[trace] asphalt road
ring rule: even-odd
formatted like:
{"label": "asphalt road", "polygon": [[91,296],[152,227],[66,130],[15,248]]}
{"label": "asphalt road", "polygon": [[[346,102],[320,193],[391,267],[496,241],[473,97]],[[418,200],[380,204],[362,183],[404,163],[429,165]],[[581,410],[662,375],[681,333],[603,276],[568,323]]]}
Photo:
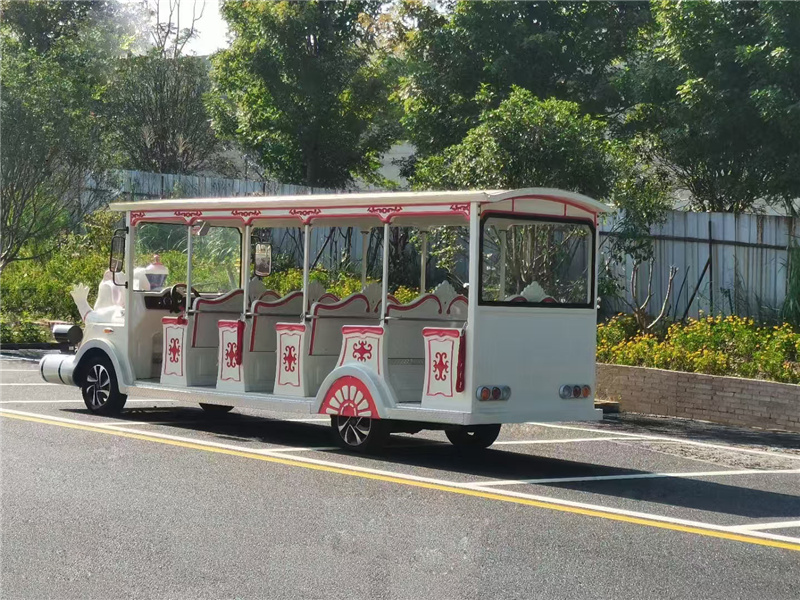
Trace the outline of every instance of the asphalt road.
{"label": "asphalt road", "polygon": [[1,543],[0,594],[3,599],[90,598],[425,598],[668,599],[800,599],[800,435],[767,433],[662,419],[611,419],[597,424],[523,425],[504,427],[498,444],[478,457],[459,453],[439,432],[393,436],[390,448],[377,457],[352,456],[331,448],[327,424],[318,418],[288,421],[275,414],[243,410],[211,418],[198,408],[167,401],[131,401],[120,418],[97,418],[85,412],[78,389],[42,384],[34,363],[0,358]]}

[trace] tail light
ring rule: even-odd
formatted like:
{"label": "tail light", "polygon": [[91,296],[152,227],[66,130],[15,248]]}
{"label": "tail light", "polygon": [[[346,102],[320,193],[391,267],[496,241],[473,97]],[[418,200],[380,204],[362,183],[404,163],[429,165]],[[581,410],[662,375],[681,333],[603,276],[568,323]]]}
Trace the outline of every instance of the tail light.
{"label": "tail light", "polygon": [[479,401],[499,401],[508,400],[511,395],[511,388],[505,384],[500,386],[479,386],[476,390],[476,396]]}
{"label": "tail light", "polygon": [[559,396],[561,399],[582,398],[589,398],[592,393],[591,387],[587,385],[572,385],[564,384],[559,389]]}

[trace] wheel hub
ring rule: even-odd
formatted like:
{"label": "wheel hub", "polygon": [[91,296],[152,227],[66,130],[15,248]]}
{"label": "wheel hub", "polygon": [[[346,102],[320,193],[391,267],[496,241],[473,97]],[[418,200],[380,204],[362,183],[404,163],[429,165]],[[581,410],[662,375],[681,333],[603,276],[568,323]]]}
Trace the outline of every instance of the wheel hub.
{"label": "wheel hub", "polygon": [[344,441],[350,446],[356,447],[364,443],[370,434],[371,426],[371,419],[366,417],[344,416],[337,416],[337,427],[339,434]]}
{"label": "wheel hub", "polygon": [[105,405],[109,398],[111,390],[111,381],[109,372],[102,364],[94,364],[86,379],[87,382],[86,393],[89,398],[92,408],[99,408]]}

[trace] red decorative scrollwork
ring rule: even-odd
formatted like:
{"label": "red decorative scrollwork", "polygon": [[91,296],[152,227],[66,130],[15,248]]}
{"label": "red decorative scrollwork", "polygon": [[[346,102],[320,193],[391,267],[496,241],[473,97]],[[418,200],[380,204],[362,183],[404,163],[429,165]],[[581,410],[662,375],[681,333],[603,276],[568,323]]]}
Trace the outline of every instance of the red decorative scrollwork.
{"label": "red decorative scrollwork", "polygon": [[228,342],[226,351],[225,356],[226,360],[226,364],[228,368],[233,368],[237,367],[239,363],[238,360],[237,344],[234,342]]}
{"label": "red decorative scrollwork", "polygon": [[364,362],[368,359],[372,359],[372,350],[373,346],[364,341],[360,341],[354,345],[353,353],[353,357],[360,362]]}
{"label": "red decorative scrollwork", "polygon": [[294,347],[288,346],[283,356],[283,361],[284,371],[289,372],[294,372],[296,367],[297,358]]}
{"label": "red decorative scrollwork", "polygon": [[131,221],[131,225],[135,225],[147,215],[144,211],[132,211],[130,214]]}
{"label": "red decorative scrollwork", "polygon": [[248,224],[253,218],[261,215],[263,211],[255,209],[251,210],[240,209],[236,209],[231,211],[231,215],[240,217],[245,224]]}
{"label": "red decorative scrollwork", "polygon": [[170,339],[170,344],[168,349],[169,359],[170,362],[175,363],[179,361],[180,354],[181,352],[180,343],[177,338]]}
{"label": "red decorative scrollwork", "polygon": [[404,208],[401,206],[371,206],[366,210],[370,213],[384,215],[401,212]]}
{"label": "red decorative scrollwork", "polygon": [[435,373],[434,375],[436,380],[440,381],[444,381],[446,379],[449,369],[449,365],[446,356],[446,352],[436,352],[436,360],[433,364],[433,366]]}
{"label": "red decorative scrollwork", "polygon": [[175,216],[184,218],[187,222],[191,222],[195,218],[202,216],[202,211],[196,210],[177,210],[173,212]]}
{"label": "red decorative scrollwork", "polygon": [[454,212],[464,212],[468,213],[469,211],[469,204],[464,203],[466,204],[453,204],[450,206],[450,210]]}
{"label": "red decorative scrollwork", "polygon": [[306,217],[321,214],[321,209],[317,208],[311,209],[290,209],[289,214],[293,216]]}

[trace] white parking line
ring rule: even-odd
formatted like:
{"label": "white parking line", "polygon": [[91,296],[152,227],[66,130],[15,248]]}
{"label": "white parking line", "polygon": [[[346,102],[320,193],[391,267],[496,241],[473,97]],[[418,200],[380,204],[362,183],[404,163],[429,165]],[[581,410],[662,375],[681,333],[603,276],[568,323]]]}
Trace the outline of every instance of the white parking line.
{"label": "white parking line", "polygon": [[11,383],[6,383],[2,382],[4,383],[0,383],[0,386],[49,386],[62,385],[60,384],[48,383],[44,382],[40,382],[18,383],[19,382]]}
{"label": "white parking line", "polygon": [[[518,498],[578,509],[592,511],[629,518],[653,521],[728,533],[732,533],[731,527],[696,521],[687,520],[647,513],[566,500],[558,498],[518,492],[500,488],[496,489],[489,486],[478,486],[474,484],[418,476],[400,472],[382,470],[300,456],[293,456],[291,461],[333,469],[390,477],[403,480],[483,492],[489,492],[497,497]],[[186,443],[198,446],[213,447],[283,459],[287,458],[283,449],[256,449],[194,438],[174,436],[148,431],[123,428],[112,425],[97,424],[86,421],[6,409],[0,409],[0,413],[40,419],[44,421],[59,421],[65,423],[132,434],[139,434],[148,438],[158,438]],[[767,533],[759,531],[747,531],[748,536],[796,544],[800,543],[800,537],[792,537]]]}
{"label": "white parking line", "polygon": [[524,484],[541,484],[586,482],[641,479],[672,478],[690,478],[758,474],[800,474],[800,469],[781,469],[767,470],[743,469],[741,470],[709,471],[700,472],[648,473],[625,474],[598,476],[564,477],[560,478],[542,478],[511,480],[500,480],[484,482],[476,482],[472,484],[479,487],[492,486],[504,486]]}
{"label": "white parking line", "polygon": [[760,523],[731,527],[731,530],[744,532],[748,532],[771,529],[779,529],[800,527],[800,520],[793,521],[788,521],[764,523]]}
{"label": "white parking line", "polygon": [[663,436],[643,434],[635,434],[624,432],[602,430],[591,428],[561,425],[550,423],[532,422],[528,422],[528,424],[544,427],[600,433],[607,433],[617,436],[623,436],[627,438],[635,438],[639,440],[652,440],[666,442],[674,442],[689,445],[740,452],[773,457],[785,458],[793,460],[800,460],[800,455],[745,448],[721,444],[716,444]]}
{"label": "white parking line", "polygon": [[583,442],[606,441],[622,440],[628,438],[618,437],[594,437],[590,438],[570,438],[552,439],[530,440],[517,440],[497,441],[492,445],[517,445],[540,444],[568,443],[573,442]]}

